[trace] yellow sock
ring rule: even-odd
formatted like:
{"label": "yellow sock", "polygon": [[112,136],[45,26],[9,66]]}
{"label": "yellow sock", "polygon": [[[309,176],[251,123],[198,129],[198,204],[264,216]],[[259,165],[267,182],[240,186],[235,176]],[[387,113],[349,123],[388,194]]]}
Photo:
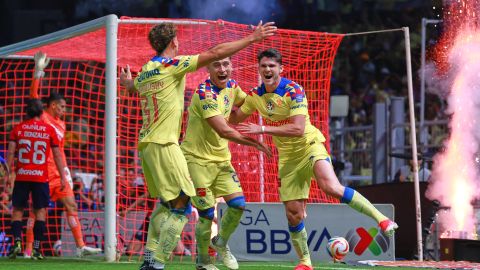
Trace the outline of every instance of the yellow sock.
{"label": "yellow sock", "polygon": [[[307,233],[305,227],[304,229],[303,221],[300,221],[302,222],[298,225],[294,227],[289,226],[291,240],[294,248],[297,254],[300,259],[300,264],[302,264],[310,266],[312,265],[308,246],[308,238]],[[300,229],[299,231],[297,230]]]}
{"label": "yellow sock", "polygon": [[228,207],[225,214],[222,218],[221,223],[219,234],[223,245],[227,245],[226,244],[231,235],[235,230],[238,226],[241,219],[243,213],[243,209],[234,208],[232,207]]}
{"label": "yellow sock", "polygon": [[198,222],[196,225],[196,232],[195,230],[196,240],[197,250],[198,262],[206,264],[208,264],[210,260],[209,253],[208,254],[209,249],[211,233],[212,220],[208,219],[209,218],[200,217]]}
{"label": "yellow sock", "polygon": [[170,215],[169,209],[161,204],[157,204],[156,209],[152,213],[150,217],[150,221],[148,229],[147,240],[145,248],[153,252],[155,251],[158,245],[158,241],[160,229],[163,225]]}
{"label": "yellow sock", "polygon": [[173,250],[176,246],[181,236],[181,234],[185,225],[188,221],[188,218],[184,215],[175,213],[171,213],[170,215],[161,228],[160,235],[157,247],[154,254],[154,259],[159,262],[164,263],[168,260]]}
{"label": "yellow sock", "polygon": [[345,187],[344,195],[341,199],[342,202],[347,203],[351,207],[359,212],[364,214],[376,220],[377,224],[378,223],[388,218],[379,211],[364,197],[359,193],[349,187]]}

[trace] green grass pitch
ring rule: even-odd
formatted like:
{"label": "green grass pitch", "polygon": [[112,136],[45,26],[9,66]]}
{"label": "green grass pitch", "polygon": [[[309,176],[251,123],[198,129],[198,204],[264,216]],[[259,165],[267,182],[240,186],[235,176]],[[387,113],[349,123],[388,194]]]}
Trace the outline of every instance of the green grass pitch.
{"label": "green grass pitch", "polygon": [[[87,269],[98,270],[138,270],[141,263],[136,259],[133,261],[128,261],[122,260],[117,263],[107,263],[102,261],[102,258],[92,258],[84,259],[66,258],[48,257],[43,261],[33,261],[29,259],[20,258],[13,260],[5,258],[0,258],[0,270],[53,270],[57,269],[66,270],[83,270]],[[240,262],[240,269],[251,270],[256,270],[293,269],[295,264],[291,262]],[[415,269],[419,270],[419,268],[385,267],[351,266],[343,264],[323,263],[314,263],[314,269],[320,270],[340,270],[347,269],[394,270]],[[166,270],[176,270],[195,269],[194,263],[188,259],[181,261],[175,260],[167,264]],[[229,269],[220,264],[216,265],[220,269],[225,270]],[[424,270],[428,268],[420,268]]]}

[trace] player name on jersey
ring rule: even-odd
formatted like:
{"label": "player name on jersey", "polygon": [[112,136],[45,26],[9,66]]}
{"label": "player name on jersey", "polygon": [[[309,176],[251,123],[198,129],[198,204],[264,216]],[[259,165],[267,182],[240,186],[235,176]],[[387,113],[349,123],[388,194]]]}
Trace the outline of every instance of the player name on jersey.
{"label": "player name on jersey", "polygon": [[18,136],[22,136],[22,133],[23,135],[23,137],[34,138],[47,139],[49,138],[49,134],[41,132],[24,131],[19,131],[18,134]]}

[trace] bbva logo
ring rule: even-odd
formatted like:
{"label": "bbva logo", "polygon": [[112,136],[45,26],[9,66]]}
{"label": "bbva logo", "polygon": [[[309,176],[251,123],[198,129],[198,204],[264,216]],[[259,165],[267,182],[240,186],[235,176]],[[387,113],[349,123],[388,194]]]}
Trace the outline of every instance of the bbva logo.
{"label": "bbva logo", "polygon": [[362,227],[358,227],[360,228],[353,229],[348,232],[345,238],[349,243],[350,248],[350,252],[354,252],[356,255],[361,256],[368,248],[373,255],[378,256],[383,252],[384,253],[388,250],[390,246],[390,242],[389,238],[381,233],[378,228],[373,227],[367,230]]}

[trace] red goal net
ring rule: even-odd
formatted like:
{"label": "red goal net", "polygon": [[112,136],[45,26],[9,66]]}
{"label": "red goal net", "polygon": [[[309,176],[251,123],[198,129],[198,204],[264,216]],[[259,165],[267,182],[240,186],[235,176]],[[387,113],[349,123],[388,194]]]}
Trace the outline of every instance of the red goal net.
{"label": "red goal net", "polygon": [[[105,28],[94,31],[52,44],[19,53],[17,58],[0,59],[0,105],[3,112],[0,118],[4,127],[0,132],[0,150],[4,155],[9,132],[13,125],[21,121],[24,115],[24,104],[29,95],[29,89],[33,76],[34,62],[30,57],[39,50],[47,53],[52,60],[40,85],[40,97],[47,97],[53,90],[65,96],[68,108],[65,118],[67,129],[65,150],[68,164],[74,175],[76,195],[86,244],[101,247],[103,226],[103,176],[104,140],[117,140],[117,228],[120,252],[126,251],[130,254],[141,254],[146,233],[145,218],[153,207],[154,200],[146,198],[146,190],[136,147],[141,121],[141,110],[138,96],[128,94],[119,85],[117,107],[117,138],[105,138]],[[326,137],[328,146],[328,118],[330,78],[335,54],[344,35],[281,29],[278,34],[262,43],[251,46],[231,57],[234,67],[232,76],[246,92],[259,83],[256,56],[259,51],[272,47],[278,49],[283,55],[284,71],[282,75],[302,85],[306,90],[312,124],[319,128]],[[270,159],[260,155],[255,149],[231,143],[232,162],[237,171],[248,202],[278,202],[277,154]],[[245,36],[253,31],[249,26],[223,21],[185,20],[175,20],[178,24],[178,35],[181,54],[194,54],[208,49],[219,43],[234,40]],[[135,72],[154,55],[154,51],[150,48],[147,35],[153,24],[133,23],[134,18],[122,18],[118,31],[118,66],[123,67],[129,64]],[[53,254],[62,238],[63,254],[72,255],[75,246],[67,224],[62,216],[62,207],[57,203],[50,208],[48,216],[48,240],[44,249]],[[9,210],[2,209],[0,220],[0,256],[4,256],[9,244]],[[187,108],[194,90],[207,76],[206,70],[202,69],[188,76],[185,94],[185,108]],[[192,222],[186,227],[183,241],[185,248],[178,247],[177,254],[188,254],[188,250],[194,251],[194,216]],[[310,202],[338,202],[327,196],[312,182]],[[8,209],[8,195],[2,194],[2,202]],[[260,121],[255,113],[248,121]],[[271,137],[265,136],[266,143],[272,144]],[[260,187],[261,177],[264,185]],[[185,111],[184,124],[187,116]]]}

